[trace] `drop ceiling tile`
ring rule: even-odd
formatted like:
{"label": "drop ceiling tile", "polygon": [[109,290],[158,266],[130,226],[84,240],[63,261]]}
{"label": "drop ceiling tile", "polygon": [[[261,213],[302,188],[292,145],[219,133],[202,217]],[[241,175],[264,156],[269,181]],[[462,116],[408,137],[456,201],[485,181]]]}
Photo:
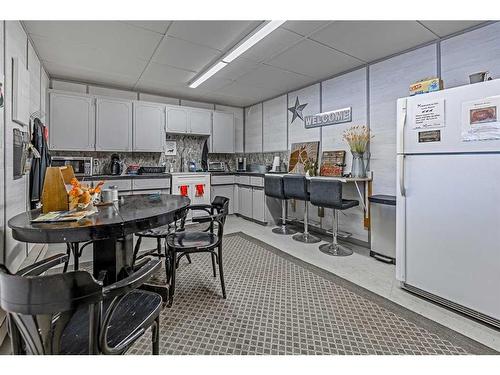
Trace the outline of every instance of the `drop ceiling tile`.
{"label": "drop ceiling tile", "polygon": [[147,60],[150,58],[162,37],[159,33],[139,28],[123,22],[113,21],[24,21],[24,24],[30,36],[42,36],[48,38],[56,45],[62,42],[73,42],[73,43],[99,49],[105,54],[110,54],[119,53],[125,56],[137,57]]}
{"label": "drop ceiling tile", "polygon": [[373,61],[436,39],[435,35],[417,22],[415,21],[336,21],[320,31],[313,34],[310,38],[363,60],[367,62]]}
{"label": "drop ceiling tile", "polygon": [[214,77],[235,80],[240,77],[249,72],[258,68],[260,64],[240,57],[229,64],[221,70],[214,75]]}
{"label": "drop ceiling tile", "polygon": [[207,46],[222,51],[230,47],[245,36],[261,23],[258,21],[174,21],[168,32],[168,35],[174,36],[191,42]]}
{"label": "drop ceiling tile", "polygon": [[168,65],[186,70],[199,71],[215,59],[221,55],[220,51],[211,48],[198,45],[177,38],[169,37],[165,37],[155,53],[152,60],[157,63]]}
{"label": "drop ceiling tile", "polygon": [[142,21],[137,21],[133,20],[135,21],[121,21],[127,24],[145,29],[151,31],[162,34],[165,34],[168,28],[168,26],[173,22],[171,21],[148,20]]}
{"label": "drop ceiling tile", "polygon": [[100,85],[106,85],[119,87],[131,90],[138,77],[124,75],[113,72],[108,72],[96,71],[80,67],[76,67],[73,65],[65,65],[57,62],[41,60],[44,66],[52,78],[64,79],[74,81],[99,84]]}
{"label": "drop ceiling tile", "polygon": [[53,39],[36,36],[32,36],[33,43],[42,60],[49,61],[77,69],[81,69],[104,73],[115,73],[121,75],[130,76],[138,78],[148,62],[138,58],[129,57],[120,54],[104,53],[98,49],[92,48],[86,45],[81,45],[73,43],[69,41],[61,41],[57,43],[53,43]]}
{"label": "drop ceiling tile", "polygon": [[253,102],[259,101],[269,97],[276,96],[281,93],[279,90],[267,89],[246,84],[242,83],[236,81],[216,91],[215,93],[230,96],[234,95],[235,96],[244,98],[248,98],[249,100],[253,100]]}
{"label": "drop ceiling tile", "polygon": [[274,55],[295,44],[302,39],[302,37],[290,31],[284,29],[278,28],[270,34],[253,46],[247,51],[241,55],[242,57],[260,62],[268,59]]}
{"label": "drop ceiling tile", "polygon": [[152,62],[147,66],[147,67],[141,77],[141,80],[153,82],[157,82],[161,84],[180,85],[185,85],[187,88],[187,83],[194,77],[196,73],[191,71],[184,70],[177,68]]}
{"label": "drop ceiling tile", "polygon": [[288,21],[280,27],[292,31],[303,36],[308,35],[322,27],[333,21],[324,21],[317,20],[313,21]]}
{"label": "drop ceiling tile", "polygon": [[434,20],[430,21],[419,21],[431,30],[436,34],[442,37],[464,30],[471,27],[476,26],[484,22],[485,21],[479,21],[449,20]]}
{"label": "drop ceiling tile", "polygon": [[356,59],[322,45],[313,41],[307,39],[279,55],[268,62],[270,65],[312,77],[316,79],[322,79],[355,67],[360,65],[362,62]]}
{"label": "drop ceiling tile", "polygon": [[210,77],[209,79],[204,82],[199,86],[198,87],[204,90],[213,91],[215,91],[219,89],[232,83],[233,81],[228,79],[215,77]]}
{"label": "drop ceiling tile", "polygon": [[258,87],[273,89],[281,92],[285,92],[307,84],[314,80],[314,78],[298,74],[267,65],[262,65],[258,68],[248,73],[236,80],[238,82],[251,85]]}

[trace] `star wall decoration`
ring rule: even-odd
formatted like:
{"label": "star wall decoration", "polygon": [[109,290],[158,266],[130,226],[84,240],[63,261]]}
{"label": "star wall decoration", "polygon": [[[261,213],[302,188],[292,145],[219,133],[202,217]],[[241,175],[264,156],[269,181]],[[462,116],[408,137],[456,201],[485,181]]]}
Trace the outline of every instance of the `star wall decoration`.
{"label": "star wall decoration", "polygon": [[300,104],[299,102],[298,95],[296,98],[295,104],[293,107],[289,107],[288,110],[289,111],[293,114],[293,116],[290,124],[294,122],[294,121],[297,117],[301,119],[301,120],[305,120],[303,118],[302,110],[308,105],[307,103],[303,104]]}

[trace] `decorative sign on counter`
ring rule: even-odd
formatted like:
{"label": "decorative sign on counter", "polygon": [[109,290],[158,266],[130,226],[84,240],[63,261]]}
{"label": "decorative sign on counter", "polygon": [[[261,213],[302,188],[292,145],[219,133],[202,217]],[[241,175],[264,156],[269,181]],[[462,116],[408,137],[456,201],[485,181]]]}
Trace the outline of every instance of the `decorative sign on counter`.
{"label": "decorative sign on counter", "polygon": [[440,128],[445,126],[444,115],[444,99],[437,99],[432,101],[419,103],[416,104],[414,114],[414,129],[421,129]]}
{"label": "decorative sign on counter", "polygon": [[352,121],[352,107],[348,107],[340,109],[321,113],[314,115],[305,116],[304,120],[305,128],[311,128],[324,126],[328,125],[344,123]]}

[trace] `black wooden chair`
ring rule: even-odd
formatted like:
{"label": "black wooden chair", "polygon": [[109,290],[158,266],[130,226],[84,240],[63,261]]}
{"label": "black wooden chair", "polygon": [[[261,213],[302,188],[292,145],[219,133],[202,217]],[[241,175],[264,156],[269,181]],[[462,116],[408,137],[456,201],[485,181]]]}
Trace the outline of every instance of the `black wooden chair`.
{"label": "black wooden chair", "polygon": [[188,257],[192,253],[211,253],[213,276],[216,277],[216,262],[218,265],[223,297],[225,300],[226,294],[223,270],[222,247],[223,231],[229,205],[229,199],[225,197],[216,196],[211,204],[189,205],[186,210],[197,211],[205,211],[206,215],[192,217],[193,223],[209,223],[207,229],[192,231],[184,230],[184,220],[181,224],[181,230],[170,234],[166,238],[167,251],[166,256],[169,260],[167,270],[167,281],[169,285],[169,296],[168,307],[172,306],[175,287],[176,268],[178,267],[180,259],[184,256]]}
{"label": "black wooden chair", "polygon": [[159,354],[159,318],[162,302],[161,298],[158,294],[136,289],[146,281],[161,265],[159,260],[145,259],[128,277],[108,286],[103,286],[104,271],[96,281],[89,272],[79,271],[46,275],[41,274],[56,266],[67,261],[67,255],[59,254],[25,268],[15,274],[10,273],[5,266],[0,265],[0,307],[7,312],[13,354],[124,354],[132,345],[148,328],[152,328],[152,340],[153,354]]}

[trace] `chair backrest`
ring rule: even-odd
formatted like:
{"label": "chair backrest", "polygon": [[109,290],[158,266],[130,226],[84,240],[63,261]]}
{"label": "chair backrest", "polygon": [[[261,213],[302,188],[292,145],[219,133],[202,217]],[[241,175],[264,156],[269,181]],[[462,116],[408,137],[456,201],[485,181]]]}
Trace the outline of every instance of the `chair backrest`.
{"label": "chair backrest", "polygon": [[308,183],[306,178],[304,175],[292,174],[287,174],[283,176],[283,184],[284,194],[286,198],[293,198],[301,200],[309,200]]}
{"label": "chair backrest", "polygon": [[318,206],[336,209],[340,209],[342,206],[342,182],[330,179],[322,178],[311,178],[309,187],[310,195],[310,202],[314,205]]}
{"label": "chair backrest", "polygon": [[230,199],[226,197],[218,196],[217,196],[212,200],[212,205],[215,209],[216,210],[218,215],[219,215],[219,219],[224,226],[226,219],[226,218],[229,212],[229,205]]}
{"label": "chair backrest", "polygon": [[285,199],[284,191],[283,186],[283,175],[278,175],[266,174],[264,177],[264,185],[265,195],[268,196],[281,199]]}
{"label": "chair backrest", "polygon": [[[93,320],[98,319],[98,310],[97,305],[102,299],[102,287],[88,272],[79,271],[43,276],[22,276],[10,273],[5,266],[0,265],[0,307],[7,312],[9,320],[9,328],[13,345],[14,354],[21,354],[20,347],[23,346],[27,354],[55,354],[59,353],[61,337],[66,326],[78,308],[89,306],[96,314],[89,314],[91,326],[96,328],[96,336],[98,324]],[[89,347],[90,353],[96,352]],[[93,339],[88,341],[93,344]]]}

